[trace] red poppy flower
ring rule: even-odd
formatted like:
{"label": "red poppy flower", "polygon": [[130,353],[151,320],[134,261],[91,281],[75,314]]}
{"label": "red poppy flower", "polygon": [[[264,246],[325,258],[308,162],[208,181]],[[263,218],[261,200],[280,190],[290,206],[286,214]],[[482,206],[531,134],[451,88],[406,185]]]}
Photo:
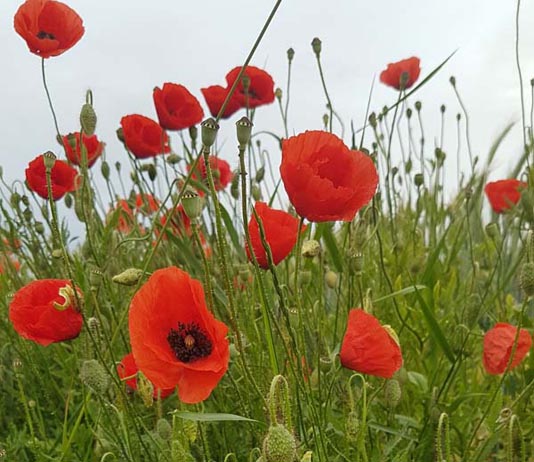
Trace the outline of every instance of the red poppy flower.
{"label": "red poppy flower", "polygon": [[126,116],[121,119],[121,126],[123,130],[124,142],[127,147],[136,158],[144,158],[153,157],[160,154],[170,152],[170,148],[168,144],[169,140],[167,134],[158,123],[147,117],[136,114]]}
{"label": "red poppy flower", "polygon": [[[483,350],[483,364],[486,371],[490,374],[496,375],[504,373],[509,362],[515,338],[517,331],[516,327],[506,323],[497,323],[494,327],[487,332],[484,337]],[[527,354],[532,344],[532,338],[525,329],[521,329],[519,335],[518,341],[514,356],[510,368],[510,370],[518,366]]]}
{"label": "red poppy flower", "polygon": [[116,219],[116,228],[120,233],[127,234],[131,232],[134,226],[135,219],[134,212],[128,203],[125,199],[121,199],[116,202],[115,208],[109,211],[106,217],[106,223],[114,222]]}
{"label": "red poppy flower", "polygon": [[[76,190],[78,185],[76,180],[78,175],[77,170],[70,166],[65,162],[60,160],[56,160],[51,171],[51,187],[53,200],[57,200],[61,198],[68,192]],[[40,155],[30,162],[25,171],[26,179],[29,188],[44,199],[48,199],[48,192],[46,178],[46,171],[44,163],[44,155]]]}
{"label": "red poppy flower", "polygon": [[[76,132],[67,135],[62,138],[67,158],[73,164],[80,166],[82,162],[82,156],[80,142],[80,132]],[[87,166],[91,167],[102,153],[104,147],[104,143],[99,141],[96,135],[88,136],[84,134],[83,137],[83,144],[85,147],[87,159]]]}
{"label": "red poppy flower", "polygon": [[[268,205],[262,202],[256,202],[255,206],[255,210],[261,220],[265,233],[266,240],[270,247],[273,259],[273,263],[276,265],[289,255],[297,241],[299,224],[299,220],[288,213],[270,208]],[[252,247],[259,266],[264,269],[268,269],[268,259],[260,237],[259,226],[254,214],[250,218],[248,225]],[[247,245],[246,251],[250,261],[252,261],[250,250]],[[305,230],[307,226],[302,226],[301,233]]]}
{"label": "red poppy flower", "polygon": [[[231,183],[233,176],[230,166],[226,161],[216,156],[210,156],[209,161],[213,176],[216,191],[223,190],[227,185]],[[197,168],[191,178],[197,181],[201,181],[205,184],[207,184],[207,173],[204,159],[201,159],[197,164]],[[188,173],[192,168],[188,164],[187,169]],[[198,192],[203,196],[203,190]],[[197,174],[199,170],[201,174]]]}
{"label": "red poppy flower", "polygon": [[514,179],[507,179],[494,182],[487,183],[484,190],[493,210],[497,213],[502,213],[510,209],[514,205],[518,203],[521,197],[521,190],[527,188],[527,183]]}
{"label": "red poppy flower", "polygon": [[345,367],[363,373],[384,378],[391,378],[396,371],[402,366],[403,361],[400,347],[397,340],[391,335],[387,328],[383,327],[375,317],[360,309],[352,309],[349,314],[348,323],[340,353],[341,364]]}
{"label": "red poppy flower", "polygon": [[198,101],[184,86],[172,83],[165,83],[162,89],[156,87],[153,92],[153,98],[160,125],[165,129],[170,130],[181,130],[195,125],[201,122],[204,116],[204,113]]}
{"label": "red poppy flower", "polygon": [[0,274],[4,274],[8,268],[10,268],[16,272],[20,271],[20,262],[8,252],[6,253],[0,254]]}
{"label": "red poppy flower", "polygon": [[207,310],[202,284],[175,266],[155,271],[148,280],[133,297],[129,313],[130,340],[136,363],[145,376],[158,388],[167,389],[177,386],[180,399],[186,403],[195,403],[205,400],[209,396],[228,368],[229,356],[229,344],[226,336],[228,329],[225,324],[215,319],[212,313]]}
{"label": "red poppy flower", "polygon": [[52,279],[44,279],[31,282],[16,292],[9,306],[9,318],[18,334],[25,338],[45,346],[51,343],[58,342],[75,338],[79,335],[82,325],[82,316],[76,306],[76,299],[73,288],[68,280]]}
{"label": "red poppy flower", "polygon": [[[275,99],[274,88],[274,82],[270,74],[263,70],[253,66],[247,66],[244,73],[250,80],[250,85],[246,93],[242,80],[237,86],[235,91],[242,106],[245,107],[254,108],[263,105],[272,103]],[[233,85],[242,67],[236,67],[227,74],[226,79],[228,85],[228,89]]]}
{"label": "red poppy flower", "polygon": [[14,26],[16,31],[26,42],[31,52],[43,58],[47,58],[60,55],[72,47],[80,40],[84,33],[82,20],[75,11],[63,3],[52,0],[28,0],[19,7],[14,18]]}
{"label": "red poppy flower", "polygon": [[137,194],[135,199],[136,209],[146,215],[149,215],[159,210],[159,201],[152,194],[144,193]]}
{"label": "red poppy flower", "polygon": [[282,179],[289,198],[299,215],[315,222],[343,220],[351,221],[360,208],[364,206],[373,198],[378,182],[378,175],[372,159],[360,151],[350,150],[337,136],[323,131],[309,131],[282,141],[282,161],[280,169]]}
{"label": "red poppy flower", "polygon": [[[117,366],[117,372],[120,379],[125,381],[126,385],[132,390],[137,390],[137,378],[138,368],[135,361],[133,354],[129,353],[123,357],[121,361]],[[153,398],[158,398],[158,396],[162,399],[167,397],[171,395],[175,390],[174,388],[165,389],[161,389],[154,387],[153,394]]]}
{"label": "red poppy flower", "polygon": [[398,90],[401,90],[401,81],[403,74],[406,73],[406,83],[402,89],[409,89],[416,81],[420,74],[420,59],[416,57],[410,57],[412,58],[405,59],[395,63],[388,64],[387,69],[381,72],[380,79],[381,82]]}
{"label": "red poppy flower", "polygon": [[[216,118],[228,94],[229,89],[218,85],[201,89],[211,114],[211,115]],[[234,91],[234,93],[230,99],[221,118],[228,118],[243,107],[242,106],[239,98]]]}

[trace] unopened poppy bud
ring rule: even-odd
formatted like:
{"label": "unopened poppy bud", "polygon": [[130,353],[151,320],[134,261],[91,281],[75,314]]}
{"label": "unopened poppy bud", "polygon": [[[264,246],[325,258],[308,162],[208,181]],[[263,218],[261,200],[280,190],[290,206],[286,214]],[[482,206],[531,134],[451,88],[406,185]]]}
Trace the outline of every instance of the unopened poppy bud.
{"label": "unopened poppy bud", "polygon": [[157,171],[155,166],[153,165],[155,164],[149,164],[147,169],[149,178],[152,182],[156,179],[157,175]]}
{"label": "unopened poppy bud", "polygon": [[373,111],[369,116],[368,121],[372,128],[376,128],[377,126],[377,122],[376,115]]}
{"label": "unopened poppy bud", "polygon": [[423,185],[424,183],[424,177],[422,173],[418,173],[414,175],[414,182],[417,188]]}
{"label": "unopened poppy bud", "polygon": [[197,142],[196,141],[198,137],[198,129],[195,124],[194,126],[189,127],[189,134],[193,144]]}
{"label": "unopened poppy bud", "polygon": [[414,105],[415,109],[419,112],[421,110],[422,106],[422,105],[421,101],[416,101]]}
{"label": "unopened poppy bud", "polygon": [[437,160],[440,165],[443,165],[446,155],[444,151],[442,151],[439,147],[435,149],[435,156]]}
{"label": "unopened poppy bud", "polygon": [[32,220],[33,216],[33,214],[30,208],[25,208],[22,213],[23,213],[23,216],[26,221],[29,222]]}
{"label": "unopened poppy bud", "polygon": [[125,140],[124,136],[124,133],[122,127],[121,127],[116,130],[117,137],[123,144]]}
{"label": "unopened poppy bud", "polygon": [[287,57],[289,62],[291,62],[293,60],[295,53],[294,49],[293,48],[289,48],[287,51]]}
{"label": "unopened poppy bud", "polygon": [[97,119],[96,112],[91,104],[85,103],[82,107],[80,114],[80,124],[82,129],[84,133],[90,136],[94,134],[96,127]]}
{"label": "unopened poppy bud", "polygon": [[528,262],[523,265],[521,270],[520,279],[520,285],[523,291],[528,298],[534,296],[534,262]]}
{"label": "unopened poppy bud", "polygon": [[257,183],[253,183],[251,187],[251,194],[252,196],[255,201],[261,201],[262,199],[261,189],[260,189],[258,184]]}
{"label": "unopened poppy bud", "polygon": [[42,222],[36,222],[35,225],[35,231],[39,234],[44,234],[45,230],[44,226]]}
{"label": "unopened poppy bud", "polygon": [[54,249],[51,254],[52,258],[56,259],[60,259],[63,258],[63,255],[61,250],[59,249]]}
{"label": "unopened poppy bud", "polygon": [[449,79],[450,84],[454,87],[456,84],[456,80],[454,76],[451,76]]}
{"label": "unopened poppy bud", "polygon": [[235,170],[237,171],[234,171],[230,189],[231,196],[238,201],[239,197],[239,183],[240,175],[239,170]]}
{"label": "unopened poppy bud", "polygon": [[137,284],[143,275],[143,270],[136,268],[130,268],[123,271],[123,272],[112,277],[112,282],[122,285],[128,286],[132,286]]}
{"label": "unopened poppy bud", "polygon": [[198,218],[202,213],[203,205],[203,201],[196,191],[191,189],[187,189],[184,193],[181,201],[185,212],[189,219],[194,220]]}
{"label": "unopened poppy bud", "polygon": [[353,442],[357,441],[358,436],[360,428],[360,421],[356,411],[352,410],[348,415],[345,424],[345,436],[349,442]]}
{"label": "unopened poppy bud", "polygon": [[108,181],[110,177],[110,169],[109,164],[105,161],[103,161],[101,165],[101,173],[105,180]]}
{"label": "unopened poppy bud", "polygon": [[15,192],[11,195],[10,199],[10,203],[13,209],[14,208],[18,208],[21,200],[21,197],[19,193]]}
{"label": "unopened poppy bud", "polygon": [[104,394],[108,388],[109,384],[109,377],[104,367],[95,359],[83,361],[81,366],[79,376],[81,381],[95,392],[100,395]]}
{"label": "unopened poppy bud", "polygon": [[446,107],[443,103],[440,107],[440,110],[442,114],[445,113],[446,109]]}
{"label": "unopened poppy bud", "polygon": [[319,57],[322,50],[322,43],[320,39],[316,37],[311,42],[312,49],[316,56]]}
{"label": "unopened poppy bud", "polygon": [[249,118],[244,116],[236,122],[236,131],[238,142],[241,147],[245,147],[249,143],[251,135],[253,125]]}
{"label": "unopened poppy bud", "polygon": [[461,113],[457,113],[456,118],[458,122],[461,120]]}
{"label": "unopened poppy bud", "polygon": [[259,183],[264,179],[265,173],[265,168],[266,167],[262,166],[256,171],[255,180],[255,181]]}
{"label": "unopened poppy bud", "polygon": [[306,258],[313,258],[317,256],[321,253],[321,247],[319,242],[315,240],[308,240],[303,243],[302,248],[301,255]]}
{"label": "unopened poppy bud", "polygon": [[303,286],[309,284],[311,280],[311,271],[307,270],[301,270],[298,276],[299,284]]}
{"label": "unopened poppy bud", "polygon": [[402,394],[402,390],[399,381],[395,379],[390,379],[386,381],[384,392],[384,399],[386,406],[390,409],[394,409],[399,403],[401,399]]}
{"label": "unopened poppy bud", "polygon": [[172,427],[168,420],[162,418],[157,421],[156,426],[156,431],[159,436],[164,440],[171,440],[172,436]]}
{"label": "unopened poppy bud", "polygon": [[178,164],[181,160],[182,160],[180,156],[174,153],[167,156],[166,162],[172,165]]}
{"label": "unopened poppy bud", "polygon": [[325,277],[325,281],[327,286],[331,289],[336,289],[338,280],[338,276],[334,271],[330,270],[326,272]]}
{"label": "unopened poppy bud", "polygon": [[64,200],[65,206],[70,209],[72,207],[73,203],[73,195],[71,194],[67,194],[66,196],[65,194]]}
{"label": "unopened poppy bud", "polygon": [[56,161],[56,157],[55,154],[50,151],[47,151],[43,156],[43,160],[45,167],[47,170],[51,170],[54,166]]}
{"label": "unopened poppy bud", "polygon": [[274,92],[275,96],[279,102],[281,101],[283,93],[281,88],[277,87]]}
{"label": "unopened poppy bud", "polygon": [[486,233],[493,241],[497,241],[500,240],[500,236],[501,236],[500,230],[498,224],[494,222],[491,222],[486,225],[485,229]]}
{"label": "unopened poppy bud", "polygon": [[30,204],[30,203],[29,199],[27,195],[23,195],[21,198],[22,203],[26,206],[29,206]]}
{"label": "unopened poppy bud", "polygon": [[277,424],[270,427],[263,443],[263,456],[266,462],[292,462],[296,455],[296,441],[293,435],[284,425]]}
{"label": "unopened poppy bud", "polygon": [[135,170],[132,170],[130,173],[130,177],[133,183],[135,184],[139,184],[139,176]]}
{"label": "unopened poppy bud", "polygon": [[413,112],[411,108],[407,108],[406,113],[407,118],[410,119],[412,115]]}
{"label": "unopened poppy bud", "polygon": [[214,143],[218,132],[219,126],[213,118],[208,118],[201,123],[201,133],[202,143],[206,148],[210,148]]}
{"label": "unopened poppy bud", "polygon": [[452,349],[455,353],[460,354],[465,346],[465,341],[467,336],[469,332],[469,328],[463,324],[456,324],[452,333],[452,337],[450,343]]}
{"label": "unopened poppy bud", "polygon": [[482,300],[479,294],[473,292],[468,298],[464,310],[463,319],[463,323],[470,328],[474,326],[477,321],[482,308]]}
{"label": "unopened poppy bud", "polygon": [[154,399],[153,394],[154,396],[154,387],[152,383],[146,377],[141,371],[138,371],[137,376],[137,390],[142,399],[143,402],[146,407],[151,407],[153,403]]}
{"label": "unopened poppy bud", "polygon": [[533,77],[530,81],[530,84],[533,88],[534,86],[534,79]]}
{"label": "unopened poppy bud", "polygon": [[413,162],[411,158],[410,158],[406,161],[405,166],[405,172],[408,174],[410,174],[413,166]]}
{"label": "unopened poppy bud", "polygon": [[324,115],[323,113],[323,123],[325,127],[327,127],[329,122],[329,115],[325,113]]}

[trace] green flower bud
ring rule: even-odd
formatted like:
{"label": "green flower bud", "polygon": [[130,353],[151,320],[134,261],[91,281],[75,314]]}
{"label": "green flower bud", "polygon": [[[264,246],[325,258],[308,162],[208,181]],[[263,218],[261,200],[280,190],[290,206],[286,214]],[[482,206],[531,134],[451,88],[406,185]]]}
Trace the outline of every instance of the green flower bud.
{"label": "green flower bud", "polygon": [[155,165],[153,164],[149,164],[147,169],[149,178],[152,182],[156,179],[157,175],[157,171]]}
{"label": "green flower bud", "polygon": [[528,298],[534,296],[534,262],[528,262],[523,265],[521,270],[520,277],[520,285],[523,291]]}
{"label": "green flower bud", "polygon": [[116,130],[117,138],[123,143],[125,142],[124,133],[122,127],[121,127]]}
{"label": "green flower bud", "polygon": [[239,170],[237,170],[233,172],[233,176],[230,189],[231,196],[236,200],[240,199],[239,198],[239,194],[240,190],[239,191],[240,178],[240,174]]}
{"label": "green flower bud", "polygon": [[416,111],[420,112],[422,108],[422,104],[421,101],[416,101],[414,105],[414,106],[416,110]]}
{"label": "green flower bud", "polygon": [[210,148],[214,144],[217,134],[219,127],[216,121],[212,118],[208,118],[201,123],[201,133],[202,143],[206,148]]}
{"label": "green flower bud", "polygon": [[236,122],[236,130],[238,142],[241,147],[245,147],[249,142],[251,137],[251,133],[253,125],[251,121],[246,117],[244,116]]}
{"label": "green flower bud", "polygon": [[292,433],[281,424],[271,425],[263,443],[263,456],[266,462],[292,462],[296,455],[296,440]]}
{"label": "green flower bud", "polygon": [[357,442],[358,435],[360,428],[360,421],[358,415],[356,411],[351,411],[348,415],[345,424],[345,436],[349,442]]}
{"label": "green flower bud", "polygon": [[156,426],[156,431],[159,436],[164,440],[170,440],[172,436],[172,427],[168,420],[162,418],[157,421]]}
{"label": "green flower bud", "polygon": [[135,268],[129,268],[119,274],[112,277],[112,282],[122,285],[128,286],[132,286],[137,284],[144,274],[143,270]]}
{"label": "green flower bud", "polygon": [[35,222],[35,231],[39,234],[43,235],[45,231],[45,228],[42,222]]}
{"label": "green flower bud", "polygon": [[82,107],[80,114],[80,124],[82,129],[84,133],[90,136],[94,134],[96,128],[97,118],[96,114],[92,105],[87,103],[85,103]]}
{"label": "green flower bud", "polygon": [[23,195],[21,198],[22,203],[26,206],[28,207],[30,204],[30,203],[29,199],[27,195]]}
{"label": "green flower bud", "polygon": [[394,409],[399,403],[401,399],[402,393],[401,387],[399,381],[395,379],[391,379],[386,381],[384,392],[384,398],[386,406],[390,409]]}
{"label": "green flower bud", "polygon": [[10,203],[12,207],[12,208],[16,209],[19,207],[21,199],[21,195],[16,192],[15,192],[11,195],[10,199]]}
{"label": "green flower bud", "polygon": [[258,184],[259,183],[264,179],[265,173],[265,168],[266,167],[262,166],[256,171],[255,180]]}
{"label": "green flower bud", "polygon": [[311,42],[312,49],[316,56],[319,57],[322,50],[322,43],[320,39],[316,37]]}
{"label": "green flower bud", "polygon": [[282,98],[283,94],[282,89],[278,87],[275,90],[275,95],[276,99],[280,102]]}
{"label": "green flower bud", "polygon": [[376,115],[373,111],[369,116],[368,120],[370,125],[374,130],[377,126],[377,120]]}
{"label": "green flower bud", "polygon": [[154,399],[153,395],[154,391],[154,386],[146,377],[141,371],[138,371],[137,376],[137,390],[142,399],[143,402],[146,407],[152,407]]}
{"label": "green flower bud", "polygon": [[301,270],[298,276],[298,280],[300,285],[306,285],[310,283],[312,278],[311,275],[311,271],[307,270]]}
{"label": "green flower bud", "polygon": [[406,113],[407,118],[410,119],[412,115],[413,112],[411,108],[407,108]]}
{"label": "green flower bud", "polygon": [[451,84],[454,88],[456,84],[456,80],[454,76],[451,76],[449,79],[450,84]]}
{"label": "green flower bud", "polygon": [[295,53],[294,49],[293,48],[289,48],[287,51],[287,57],[289,62],[291,62],[293,60]]}
{"label": "green flower bud", "polygon": [[424,177],[422,173],[418,173],[414,175],[414,182],[416,186],[417,187],[421,187],[424,183]]}
{"label": "green flower bud", "polygon": [[109,384],[109,377],[104,367],[96,360],[93,359],[84,361],[81,366],[79,376],[81,381],[99,395],[104,394],[108,388]]}
{"label": "green flower bud", "polygon": [[101,164],[101,173],[105,180],[108,181],[110,178],[110,169],[109,164],[105,161],[104,160]]}
{"label": "green flower bud", "polygon": [[195,144],[198,137],[198,128],[194,125],[190,127],[189,128],[189,134],[193,144]]}
{"label": "green flower bud", "polygon": [[182,160],[181,157],[176,154],[173,153],[168,156],[166,160],[169,164],[173,165],[177,164]]}
{"label": "green flower bud", "polygon": [[338,275],[334,271],[330,270],[326,272],[325,277],[325,282],[327,286],[331,289],[335,289],[337,287],[338,279]]}
{"label": "green flower bud", "polygon": [[257,183],[253,183],[251,186],[251,194],[254,200],[257,201],[261,201],[262,197],[261,190],[258,184]]}
{"label": "green flower bud", "polygon": [[65,206],[70,209],[71,207],[72,209],[73,201],[73,195],[69,193],[66,196],[65,194],[64,200]]}

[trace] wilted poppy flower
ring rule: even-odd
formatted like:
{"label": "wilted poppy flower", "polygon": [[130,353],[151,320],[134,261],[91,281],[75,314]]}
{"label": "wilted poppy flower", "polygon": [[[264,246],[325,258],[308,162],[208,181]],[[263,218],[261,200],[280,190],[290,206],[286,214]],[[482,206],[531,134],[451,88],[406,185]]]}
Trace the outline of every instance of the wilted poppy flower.
{"label": "wilted poppy flower", "polygon": [[[266,240],[269,245],[272,255],[275,266],[290,254],[297,241],[299,224],[299,220],[288,213],[270,208],[268,205],[262,202],[256,202],[254,207],[262,223],[265,233]],[[260,235],[259,226],[254,214],[252,214],[248,226],[252,247],[260,268],[268,269],[268,258],[262,243]],[[252,261],[249,249],[247,245],[246,249],[249,260]],[[301,233],[305,230],[306,226],[302,226]]]}
{"label": "wilted poppy flower", "polygon": [[26,42],[31,52],[43,58],[47,58],[60,55],[72,47],[80,40],[84,33],[82,20],[75,11],[63,3],[52,0],[28,0],[19,7],[14,18],[14,26],[16,31]]}
{"label": "wilted poppy flower", "polygon": [[165,129],[170,130],[181,130],[195,125],[201,122],[204,116],[204,113],[198,101],[184,86],[172,83],[164,83],[162,90],[158,87],[154,88],[153,95],[154,102],[160,125]]}
{"label": "wilted poppy flower", "polygon": [[[53,167],[51,170],[51,182],[52,196],[54,200],[60,199],[67,193],[77,189],[77,178],[78,174],[77,170],[67,164],[66,162],[56,159]],[[30,162],[25,171],[26,179],[29,188],[41,197],[47,200],[48,194],[46,175],[46,171],[44,163],[44,155],[40,155]]]}
{"label": "wilted poppy flower", "polygon": [[[75,132],[62,137],[62,140],[68,160],[72,163],[79,166],[82,164],[82,156],[80,142],[80,132]],[[104,143],[99,141],[96,135],[88,136],[84,134],[83,137],[83,144],[85,147],[87,159],[87,166],[91,167],[102,153],[104,147]]]}
{"label": "wilted poppy flower", "polygon": [[[272,103],[275,99],[274,90],[274,82],[270,74],[263,70],[253,66],[247,66],[242,78],[246,75],[250,81],[248,90],[246,92],[242,79],[238,84],[235,91],[242,107],[254,108],[263,105]],[[242,67],[236,67],[227,74],[226,79],[228,85],[228,89],[233,85]]]}
{"label": "wilted poppy flower", "polygon": [[403,361],[400,346],[387,328],[382,326],[376,318],[361,309],[352,309],[349,314],[347,327],[341,348],[340,355],[341,364],[345,367],[359,372],[384,378],[391,378],[396,371],[402,366]]}
{"label": "wilted poppy flower", "polygon": [[[490,374],[497,375],[505,372],[511,355],[512,349],[517,331],[516,327],[506,323],[497,323],[493,328],[485,333],[483,347],[483,364],[486,371]],[[532,344],[532,338],[525,329],[521,329],[519,333],[518,341],[514,356],[510,366],[510,370],[518,366],[527,354]]]}
{"label": "wilted poppy flower", "polygon": [[484,190],[493,210],[497,213],[502,213],[518,203],[521,197],[521,190],[527,188],[527,183],[514,179],[506,179],[487,183]]}
{"label": "wilted poppy flower", "polygon": [[170,152],[168,135],[157,122],[147,117],[136,114],[125,116],[121,119],[121,126],[123,131],[124,143],[136,158],[144,158],[153,157],[160,154]]}
{"label": "wilted poppy flower", "polygon": [[[121,361],[117,366],[117,372],[120,379],[125,381],[126,385],[132,390],[137,390],[137,378],[138,368],[135,361],[133,354],[129,353],[123,357]],[[154,386],[153,395],[154,398],[158,398],[158,396],[163,399],[171,395],[175,391],[174,388],[164,389],[159,389]]]}
{"label": "wilted poppy flower", "polygon": [[[211,114],[211,115],[216,118],[228,94],[229,90],[230,89],[217,85],[204,88],[202,88],[201,91],[205,99]],[[234,92],[229,101],[221,118],[228,118],[240,109],[242,108],[240,98]]]}
{"label": "wilted poppy flower", "polygon": [[9,306],[9,318],[18,334],[25,338],[45,346],[51,343],[72,339],[79,335],[82,325],[82,317],[76,305],[76,297],[70,281],[58,279],[44,279],[31,282],[16,292]]}
{"label": "wilted poppy flower", "polygon": [[200,282],[191,278],[189,274],[175,267],[170,267],[155,271],[132,299],[129,314],[130,341],[137,366],[156,387],[163,389],[178,387],[178,395],[184,403],[195,403],[205,400],[209,396],[228,368],[229,356],[229,345],[226,335],[228,330],[225,324],[215,319],[206,306],[203,288]]}
{"label": "wilted poppy flower", "polygon": [[336,220],[351,221],[360,208],[364,206],[373,198],[378,182],[378,175],[372,159],[360,151],[351,150],[335,135],[322,131],[309,131],[282,141],[281,177],[290,200],[299,215],[313,222],[336,221]]}
{"label": "wilted poppy flower", "polygon": [[[413,57],[396,62],[388,64],[387,68],[380,75],[380,80],[381,82],[398,90],[410,88],[417,80],[420,74],[420,59],[416,57]],[[404,78],[406,82],[402,82]]]}
{"label": "wilted poppy flower", "polygon": [[[213,176],[215,189],[218,191],[222,190],[232,181],[233,175],[229,164],[224,160],[216,156],[210,156],[209,161]],[[197,164],[196,170],[193,174],[191,178],[197,181],[200,181],[207,185],[207,172],[203,157]],[[189,164],[187,167],[188,173],[192,167]],[[198,192],[202,194],[202,191]]]}

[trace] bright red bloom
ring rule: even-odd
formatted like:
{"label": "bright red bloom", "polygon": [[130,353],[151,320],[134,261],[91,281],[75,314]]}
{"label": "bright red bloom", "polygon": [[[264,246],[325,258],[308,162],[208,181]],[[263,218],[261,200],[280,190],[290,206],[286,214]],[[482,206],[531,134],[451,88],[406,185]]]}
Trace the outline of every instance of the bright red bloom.
{"label": "bright red bloom", "polygon": [[420,74],[420,59],[416,57],[410,57],[412,58],[405,59],[395,63],[390,63],[384,71],[380,75],[380,81],[385,84],[401,91],[401,80],[403,73],[407,73],[407,79],[403,89],[409,89],[416,81]]}
{"label": "bright red bloom", "polygon": [[[205,99],[211,114],[211,115],[216,118],[228,94],[229,90],[230,89],[217,85],[204,88],[202,88],[201,91]],[[228,118],[240,109],[242,108],[240,99],[235,92],[230,99],[221,118]]]}
{"label": "bright red bloom", "polygon": [[[505,372],[511,355],[512,349],[517,331],[516,327],[506,323],[497,323],[493,328],[485,333],[483,347],[483,364],[486,371],[490,374],[497,375]],[[525,329],[521,329],[519,333],[518,341],[514,356],[510,366],[510,370],[518,366],[527,354],[532,344],[532,339],[529,333]]]}
{"label": "bright red bloom", "polygon": [[[276,265],[289,255],[297,241],[299,224],[299,220],[288,213],[270,208],[268,205],[262,202],[256,202],[255,206],[255,210],[261,220],[265,233],[266,240],[270,247],[273,259],[273,263]],[[260,235],[259,226],[254,214],[252,214],[248,226],[252,246],[259,266],[264,269],[268,269],[268,258],[262,243]],[[250,261],[252,261],[250,250],[247,245],[246,251]],[[307,226],[302,226],[301,233],[305,230]]]}
{"label": "bright red bloom", "polygon": [[144,193],[137,194],[135,199],[136,209],[146,215],[149,215],[159,210],[159,201],[152,194]]}
{"label": "bright red bloom", "polygon": [[349,314],[348,322],[340,353],[341,364],[345,367],[359,372],[384,378],[391,378],[396,371],[401,367],[403,362],[401,350],[397,340],[393,338],[389,331],[373,316],[360,309],[352,309]]}
{"label": "bright red bloom", "polygon": [[75,11],[63,3],[52,0],[28,0],[19,7],[14,18],[14,26],[16,31],[26,42],[31,52],[43,58],[47,58],[60,55],[72,47],[80,40],[84,33],[82,20]]}
{"label": "bright red bloom", "polygon": [[18,334],[25,338],[45,346],[51,343],[58,342],[75,338],[79,335],[82,325],[82,316],[77,309],[74,291],[68,280],[52,279],[34,280],[16,292],[9,306],[9,318]]}
{"label": "bright red bloom", "polygon": [[165,129],[170,130],[181,130],[195,125],[201,122],[204,116],[204,113],[198,101],[184,86],[172,83],[165,83],[162,89],[155,87],[153,93],[153,98],[160,125]]}
{"label": "bright red bloom", "polygon": [[338,136],[322,131],[309,131],[282,141],[281,177],[290,200],[299,215],[313,222],[336,221],[336,220],[351,221],[357,212],[373,198],[378,182],[378,175],[372,159],[362,152],[349,149]]}
{"label": "bright red bloom", "polygon": [[[235,91],[242,107],[254,108],[263,105],[272,103],[275,99],[274,88],[274,82],[270,74],[263,70],[253,66],[247,66],[244,73],[250,80],[250,85],[246,93],[242,80],[238,84]],[[229,90],[233,85],[242,67],[236,67],[227,74],[226,79]]]}
{"label": "bright red bloom", "polygon": [[506,179],[487,183],[484,190],[493,210],[497,213],[502,213],[518,203],[521,197],[521,190],[527,188],[527,183],[514,179]]}
{"label": "bright red bloom", "polygon": [[[126,385],[132,390],[137,390],[137,378],[138,368],[135,361],[133,354],[129,353],[123,357],[121,361],[117,366],[117,372],[120,379],[125,381]],[[158,398],[158,396],[162,399],[167,397],[171,395],[175,390],[174,388],[164,389],[160,389],[154,386],[153,395],[154,398]]]}
{"label": "bright red bloom", "polygon": [[[69,161],[74,164],[80,166],[82,162],[82,156],[80,142],[80,132],[75,132],[62,137],[63,144],[65,149],[66,155]],[[87,166],[91,167],[102,153],[105,144],[99,141],[96,135],[88,136],[84,134],[83,137],[83,145],[85,146],[87,159]]]}
{"label": "bright red bloom", "polygon": [[121,125],[123,132],[124,140],[125,144],[135,157],[140,158],[144,158],[153,157],[160,154],[170,152],[169,140],[167,134],[157,122],[147,117],[136,114],[125,116],[121,119]]}
{"label": "bright red bloom", "polygon": [[[233,176],[230,166],[226,161],[216,156],[210,156],[209,161],[213,176],[216,191],[223,190],[227,185],[231,183]],[[207,172],[203,157],[197,164],[197,168],[191,177],[193,180],[200,181],[207,185]],[[188,164],[187,169],[188,173],[192,168]]]}
{"label": "bright red bloom", "polygon": [[[57,159],[51,171],[51,187],[53,200],[57,200],[61,198],[67,193],[76,190],[78,186],[77,181],[78,173],[76,169],[70,166],[65,162]],[[44,155],[40,155],[30,162],[25,170],[26,180],[30,189],[44,199],[48,199],[48,192],[46,178],[46,171],[44,163]]]}
{"label": "bright red bloom", "polygon": [[228,329],[225,324],[215,319],[212,313],[207,310],[203,289],[200,282],[191,278],[189,274],[175,267],[156,270],[148,280],[133,297],[129,313],[130,340],[136,363],[145,376],[158,388],[167,389],[177,386],[179,398],[186,403],[195,403],[206,400],[227,370],[229,359],[229,344],[226,336]]}

